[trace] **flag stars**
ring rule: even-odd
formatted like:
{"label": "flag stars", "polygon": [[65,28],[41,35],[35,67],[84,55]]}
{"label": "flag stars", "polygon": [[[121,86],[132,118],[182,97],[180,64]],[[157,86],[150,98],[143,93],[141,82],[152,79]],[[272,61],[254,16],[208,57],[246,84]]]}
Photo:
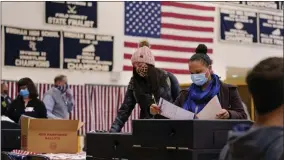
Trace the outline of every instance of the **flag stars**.
{"label": "flag stars", "polygon": [[156,37],[160,35],[161,25],[160,27],[160,22],[161,18],[160,15],[161,11],[160,2],[144,2],[140,1],[142,2],[125,2],[125,26],[126,24],[125,29],[126,35],[138,36],[149,37]]}

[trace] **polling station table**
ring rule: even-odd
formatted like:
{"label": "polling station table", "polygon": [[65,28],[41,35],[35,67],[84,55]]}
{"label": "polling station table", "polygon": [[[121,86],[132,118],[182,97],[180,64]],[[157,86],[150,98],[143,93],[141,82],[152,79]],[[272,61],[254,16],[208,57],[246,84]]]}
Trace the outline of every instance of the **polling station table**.
{"label": "polling station table", "polygon": [[2,152],[1,155],[1,160],[85,160],[86,158],[86,154],[87,153],[83,152],[76,154],[66,154],[62,153],[54,154],[36,154],[29,152],[19,150],[15,150],[11,152]]}
{"label": "polling station table", "polygon": [[132,126],[133,130],[132,134],[118,133],[95,133],[93,132],[87,133],[87,160],[110,160],[114,158],[116,159],[139,160],[218,160],[219,155],[227,140],[228,131],[232,129],[235,125],[244,124],[252,125],[252,121],[242,120],[168,120],[154,120],[149,119],[145,120],[132,120]]}
{"label": "polling station table", "polygon": [[[63,153],[49,154],[37,154],[33,152],[21,150],[21,144],[23,141],[21,131],[21,126],[18,124],[14,123],[10,121],[3,120],[1,116],[1,160],[3,159],[12,160],[23,160],[23,159],[27,160],[31,159],[32,160],[38,159],[49,160],[72,160],[85,160],[86,158],[86,153],[84,152],[76,154],[67,154]],[[76,129],[73,134],[74,135],[71,139],[78,141],[76,132],[77,128],[77,123],[79,122],[74,121],[70,121],[76,125]],[[76,141],[73,146],[68,146],[68,148],[72,148],[76,150],[78,149],[78,145]],[[43,120],[38,120],[40,121],[51,122],[53,121],[47,120],[49,121]],[[34,119],[30,121],[38,121],[37,119]],[[48,152],[37,152],[40,153],[50,153]],[[42,141],[38,143],[43,143],[43,141]]]}

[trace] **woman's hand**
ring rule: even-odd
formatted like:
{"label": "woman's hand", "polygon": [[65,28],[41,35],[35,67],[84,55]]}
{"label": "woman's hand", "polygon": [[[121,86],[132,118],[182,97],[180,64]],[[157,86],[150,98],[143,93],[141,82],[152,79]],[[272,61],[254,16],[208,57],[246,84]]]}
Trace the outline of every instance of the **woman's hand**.
{"label": "woman's hand", "polygon": [[229,119],[230,117],[230,115],[228,111],[224,109],[221,110],[221,111],[216,114],[216,118],[219,119]]}
{"label": "woman's hand", "polygon": [[153,115],[160,114],[161,113],[160,109],[161,108],[156,105],[157,104],[152,104],[150,107],[150,113]]}

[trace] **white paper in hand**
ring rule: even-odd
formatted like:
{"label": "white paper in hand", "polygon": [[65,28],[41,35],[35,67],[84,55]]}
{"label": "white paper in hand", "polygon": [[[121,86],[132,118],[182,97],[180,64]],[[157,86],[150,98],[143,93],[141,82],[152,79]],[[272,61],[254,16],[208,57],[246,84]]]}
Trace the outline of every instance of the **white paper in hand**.
{"label": "white paper in hand", "polygon": [[161,112],[161,115],[170,119],[181,120],[187,120],[195,118],[193,113],[183,109],[169,102],[162,98],[160,98],[159,104]]}
{"label": "white paper in hand", "polygon": [[216,115],[222,108],[219,101],[217,96],[214,96],[208,103],[197,115],[198,119],[205,119],[207,120],[216,119]]}

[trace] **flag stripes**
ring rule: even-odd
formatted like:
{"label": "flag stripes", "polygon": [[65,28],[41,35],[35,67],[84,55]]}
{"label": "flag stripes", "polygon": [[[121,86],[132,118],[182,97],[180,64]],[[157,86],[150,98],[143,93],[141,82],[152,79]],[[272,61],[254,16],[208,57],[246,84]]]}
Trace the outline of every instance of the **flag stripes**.
{"label": "flag stripes", "polygon": [[[112,123],[115,119],[117,112],[121,105],[124,99],[127,88],[126,86],[118,86],[96,85],[70,85],[70,88],[73,92],[74,99],[75,105],[74,109],[70,116],[70,119],[79,120],[85,124],[79,131],[80,135],[84,135],[87,132],[93,130],[104,130],[108,131],[110,128]],[[136,106],[132,113],[132,114],[122,130],[122,132],[132,132],[131,121],[133,119],[138,119],[140,110],[138,106]],[[2,80],[2,82],[7,82],[9,89],[9,95],[12,99],[16,98],[18,92],[17,89],[17,81],[12,81]],[[50,89],[54,85],[45,83],[39,83],[35,85],[38,87],[39,98],[42,99],[45,92]]]}
{"label": "flag stripes", "polygon": [[208,54],[213,54],[214,21],[215,11],[215,7],[211,7],[209,3],[199,2],[161,2],[157,1],[153,2],[148,1],[142,2],[129,2],[124,3],[125,14],[124,39],[124,50],[123,71],[132,71],[131,57],[137,48],[139,41],[147,39],[150,43],[156,62],[154,66],[176,74],[189,74],[187,63],[191,55],[195,52],[195,48],[201,43],[205,44],[208,48]]}

